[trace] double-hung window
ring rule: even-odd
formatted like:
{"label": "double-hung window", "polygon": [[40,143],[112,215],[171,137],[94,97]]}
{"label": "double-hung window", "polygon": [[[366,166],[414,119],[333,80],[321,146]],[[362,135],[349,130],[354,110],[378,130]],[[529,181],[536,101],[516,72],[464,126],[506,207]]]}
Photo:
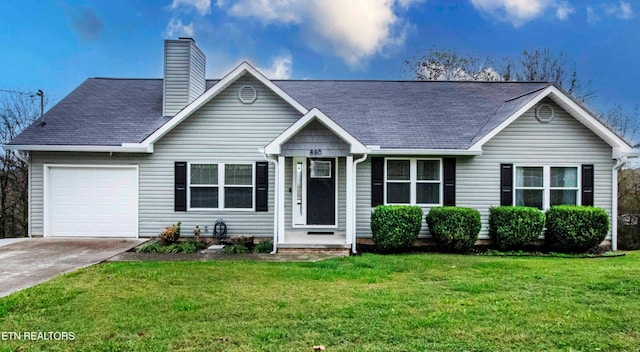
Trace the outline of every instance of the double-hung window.
{"label": "double-hung window", "polygon": [[243,208],[253,208],[253,164],[225,164],[224,191],[224,208],[234,208],[238,209]]}
{"label": "double-hung window", "polygon": [[190,208],[195,209],[253,209],[254,183],[253,164],[199,164],[191,163],[189,169],[190,175],[189,180]]}
{"label": "double-hung window", "polygon": [[441,161],[428,159],[392,159],[388,158],[386,161],[385,203],[390,204],[406,204],[437,205],[441,203]]}
{"label": "double-hung window", "polygon": [[579,176],[579,167],[551,166],[517,166],[515,172],[515,205],[535,207],[539,209],[545,209],[555,205],[575,205],[579,204],[579,186],[578,182]]}
{"label": "double-hung window", "polygon": [[218,208],[219,200],[219,189],[218,184],[219,180],[218,173],[218,164],[190,164],[190,208]]}

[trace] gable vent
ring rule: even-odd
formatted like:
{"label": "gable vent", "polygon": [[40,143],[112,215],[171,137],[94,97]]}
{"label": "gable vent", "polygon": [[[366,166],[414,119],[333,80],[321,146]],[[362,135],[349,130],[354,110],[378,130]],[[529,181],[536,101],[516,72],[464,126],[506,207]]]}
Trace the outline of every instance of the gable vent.
{"label": "gable vent", "polygon": [[541,122],[546,123],[550,122],[553,119],[554,115],[554,110],[552,106],[548,104],[541,104],[536,110],[536,118]]}
{"label": "gable vent", "polygon": [[244,104],[250,104],[254,103],[257,99],[257,92],[255,88],[251,86],[245,85],[240,88],[238,92],[238,99]]}

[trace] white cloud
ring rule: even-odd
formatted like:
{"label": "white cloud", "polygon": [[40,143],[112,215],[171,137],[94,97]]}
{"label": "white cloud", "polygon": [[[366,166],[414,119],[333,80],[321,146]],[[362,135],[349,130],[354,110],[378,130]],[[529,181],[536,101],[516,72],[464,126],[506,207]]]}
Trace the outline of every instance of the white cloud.
{"label": "white cloud", "polygon": [[634,14],[633,10],[630,4],[624,1],[619,1],[619,5],[609,4],[603,5],[605,11],[607,15],[618,17],[616,18],[627,20],[632,18]]}
{"label": "white cloud", "polygon": [[559,2],[554,5],[554,6],[556,10],[556,16],[558,19],[563,21],[568,19],[569,15],[573,14],[575,11],[569,4],[568,2]]}
{"label": "white cloud", "polygon": [[595,9],[591,6],[587,6],[587,10],[586,8],[587,14],[587,22],[590,24],[594,24],[600,20],[600,17],[596,14]]}
{"label": "white cloud", "polygon": [[265,69],[260,67],[260,70],[267,78],[272,79],[288,79],[291,77],[292,65],[292,58],[290,54],[283,54],[273,58],[271,67]]}
{"label": "white cloud", "polygon": [[563,0],[470,0],[473,6],[477,9],[488,14],[502,21],[511,22],[514,27],[518,27],[545,14],[548,9],[555,9],[555,14],[558,19],[562,20],[566,20],[574,11],[567,1]]}
{"label": "white cloud", "polygon": [[419,4],[425,1],[426,0],[398,0],[398,4],[404,9],[407,9],[412,6],[415,5]]}
{"label": "white cloud", "polygon": [[[237,17],[254,17],[266,24],[298,25],[306,39],[307,44],[315,50],[324,52],[330,50],[352,67],[359,67],[365,60],[391,46],[402,45],[405,40],[408,23],[396,14],[399,9],[404,10],[424,0],[239,0],[227,10],[230,14]],[[221,0],[216,4],[224,4]]]}
{"label": "white cloud", "polygon": [[286,24],[293,23],[297,24],[301,22],[302,18],[301,14],[305,11],[306,5],[311,5],[298,0],[239,0],[229,9],[229,13],[238,17],[255,17],[266,23],[281,23]]}
{"label": "white cloud", "polygon": [[172,18],[168,24],[166,29],[166,33],[167,37],[181,36],[190,37],[194,37],[194,27],[192,22],[186,25],[181,22],[183,21],[173,18]]}
{"label": "white cloud", "polygon": [[591,6],[587,6],[587,19],[588,23],[592,25],[601,20],[601,16],[598,14],[603,14],[611,17],[615,17],[622,20],[627,20],[632,19],[635,15],[631,4],[623,0],[616,4],[612,3],[603,4],[597,7]]}
{"label": "white cloud", "polygon": [[[173,0],[170,9],[188,8],[190,7],[195,8],[200,15],[203,16],[209,13],[211,5],[211,0]],[[220,2],[222,0],[217,0]]]}

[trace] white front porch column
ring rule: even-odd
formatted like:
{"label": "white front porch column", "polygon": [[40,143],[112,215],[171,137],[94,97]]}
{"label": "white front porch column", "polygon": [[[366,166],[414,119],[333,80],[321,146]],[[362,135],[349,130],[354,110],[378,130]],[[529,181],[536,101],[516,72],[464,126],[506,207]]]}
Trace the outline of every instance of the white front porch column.
{"label": "white front porch column", "polygon": [[278,243],[284,243],[285,239],[285,174],[285,156],[278,156],[278,181],[277,179],[278,187],[278,206],[277,210],[278,214]]}
{"label": "white front porch column", "polygon": [[354,186],[354,179],[353,156],[350,155],[346,157],[346,244],[352,244],[354,240],[355,218],[355,211],[354,207],[355,201],[354,197],[355,193]]}

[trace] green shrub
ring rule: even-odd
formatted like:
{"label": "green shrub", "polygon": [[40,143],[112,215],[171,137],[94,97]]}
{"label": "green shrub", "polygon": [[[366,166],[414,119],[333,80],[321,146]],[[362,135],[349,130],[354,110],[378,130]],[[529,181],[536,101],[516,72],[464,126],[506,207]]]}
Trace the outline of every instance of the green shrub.
{"label": "green shrub", "polygon": [[232,245],[227,245],[222,249],[221,253],[226,254],[242,254],[249,253],[249,249],[245,245],[239,244],[230,244]]}
{"label": "green shrub", "polygon": [[162,245],[157,241],[153,240],[146,243],[145,243],[136,249],[136,252],[141,253],[157,253],[161,251],[161,249]]}
{"label": "green shrub", "polygon": [[375,208],[372,214],[370,224],[373,236],[373,241],[378,249],[384,251],[396,251],[410,248],[416,239],[421,229],[423,213],[421,208],[417,206],[410,206],[380,205]]}
{"label": "green shrub", "polygon": [[571,206],[563,205],[561,206],[554,206],[549,209],[546,214],[546,223],[547,229],[545,233],[545,242],[549,247],[559,251],[574,252],[584,252],[599,245],[603,241],[607,234],[609,229],[609,218],[606,212],[600,208],[581,206]]}
{"label": "green shrub", "polygon": [[255,244],[253,248],[253,253],[269,253],[273,251],[273,242],[269,240],[267,241],[262,241]]}
{"label": "green shrub", "polygon": [[142,253],[195,253],[201,249],[206,248],[206,245],[201,242],[197,242],[193,240],[188,241],[180,242],[173,243],[169,245],[163,245],[158,241],[151,241],[139,247],[135,252]]}
{"label": "green shrub", "polygon": [[476,209],[457,207],[433,207],[426,216],[426,221],[429,227],[430,232],[436,242],[443,250],[461,252],[467,251],[473,247],[478,238],[478,235],[481,229],[481,223],[480,214]]}
{"label": "green shrub", "polygon": [[489,234],[495,245],[501,249],[520,249],[539,238],[545,226],[545,214],[537,208],[516,206],[501,206],[490,208],[489,221]]}

